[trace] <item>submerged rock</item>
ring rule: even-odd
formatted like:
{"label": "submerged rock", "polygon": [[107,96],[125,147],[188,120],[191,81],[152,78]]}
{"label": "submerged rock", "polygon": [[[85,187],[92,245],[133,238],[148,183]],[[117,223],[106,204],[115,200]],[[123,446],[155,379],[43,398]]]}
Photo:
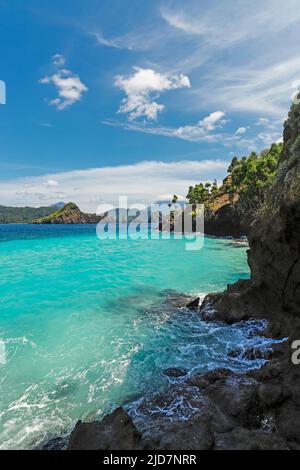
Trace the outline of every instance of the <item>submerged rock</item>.
{"label": "submerged rock", "polygon": [[249,360],[255,360],[259,359],[270,360],[272,357],[274,353],[273,349],[269,348],[263,348],[265,349],[253,347],[252,348],[246,349],[238,349],[227,354],[231,357]]}
{"label": "submerged rock", "polygon": [[163,369],[163,374],[169,377],[176,378],[182,377],[187,375],[188,373],[189,372],[185,369],[181,368],[169,368],[164,370]]}

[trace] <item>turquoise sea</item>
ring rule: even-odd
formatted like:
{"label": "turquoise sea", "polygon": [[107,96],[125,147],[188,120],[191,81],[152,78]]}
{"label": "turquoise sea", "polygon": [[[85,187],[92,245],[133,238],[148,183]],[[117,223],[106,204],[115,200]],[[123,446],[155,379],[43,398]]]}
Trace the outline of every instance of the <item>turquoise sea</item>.
{"label": "turquoise sea", "polygon": [[222,366],[238,370],[260,365],[259,360],[252,364],[228,357],[227,353],[244,344],[262,340],[253,338],[253,324],[245,323],[231,327],[202,322],[199,316],[185,309],[178,309],[167,302],[177,291],[194,294],[222,290],[229,283],[249,276],[245,248],[235,246],[232,240],[205,238],[204,247],[201,251],[185,251],[185,240],[98,240],[95,226],[55,226],[1,225],[0,230],[0,338],[6,354],[0,365],[0,447],[7,449],[33,448],[50,438],[69,431],[78,419],[93,419],[101,416],[115,406],[165,386],[168,380],[161,372],[168,367],[184,367],[191,371],[204,371]]}

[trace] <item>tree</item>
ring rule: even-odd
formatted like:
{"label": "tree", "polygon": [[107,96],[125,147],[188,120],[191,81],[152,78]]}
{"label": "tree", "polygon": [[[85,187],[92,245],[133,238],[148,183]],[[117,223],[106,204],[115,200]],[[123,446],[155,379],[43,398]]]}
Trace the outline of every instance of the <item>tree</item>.
{"label": "tree", "polygon": [[227,172],[229,173],[233,173],[231,172],[235,169],[234,168],[237,164],[239,160],[238,161],[238,157],[234,156],[229,166]]}
{"label": "tree", "polygon": [[224,192],[228,195],[231,202],[242,215],[254,215],[264,202],[266,192],[274,180],[279,157],[283,148],[282,142],[277,144],[272,144],[269,149],[264,149],[259,155],[255,152],[241,158],[233,157],[228,169],[228,176],[224,181],[223,186],[219,188],[216,179],[212,184],[208,183],[204,184],[200,183],[194,186],[190,186],[187,196],[190,204],[203,204],[209,209],[210,205],[219,194]]}

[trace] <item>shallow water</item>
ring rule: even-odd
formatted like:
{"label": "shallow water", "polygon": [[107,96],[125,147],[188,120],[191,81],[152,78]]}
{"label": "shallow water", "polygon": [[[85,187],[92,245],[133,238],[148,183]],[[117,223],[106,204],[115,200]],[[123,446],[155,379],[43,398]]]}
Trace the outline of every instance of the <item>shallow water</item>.
{"label": "shallow water", "polygon": [[244,370],[262,365],[263,361],[246,361],[228,357],[227,353],[236,349],[242,344],[268,344],[268,340],[253,336],[254,332],[264,327],[262,323],[247,322],[231,327],[202,322],[199,317],[185,309],[177,310],[166,301],[171,290],[195,294],[221,290],[229,283],[249,276],[245,248],[236,246],[229,240],[205,238],[204,248],[199,251],[185,251],[185,240],[97,240],[94,226],[46,226],[13,225],[0,227],[0,338],[5,342],[6,364],[0,364],[0,448],[33,448],[43,441],[70,429],[78,419],[94,419],[118,405],[166,385],[169,380],[162,373],[167,367],[183,367],[191,371],[204,371],[219,367],[229,367],[235,370]]}

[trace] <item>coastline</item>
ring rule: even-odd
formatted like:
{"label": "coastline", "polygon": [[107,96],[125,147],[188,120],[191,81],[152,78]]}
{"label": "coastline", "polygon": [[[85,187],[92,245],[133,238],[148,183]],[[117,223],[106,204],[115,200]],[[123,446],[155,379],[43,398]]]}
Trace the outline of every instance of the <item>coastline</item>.
{"label": "coastline", "polygon": [[[300,370],[297,362],[292,361],[293,342],[300,339],[300,319],[299,315],[300,301],[300,245],[299,241],[300,225],[300,150],[299,143],[300,121],[300,104],[292,106],[284,128],[283,150],[278,163],[277,175],[249,232],[248,264],[251,270],[251,278],[228,286],[225,292],[207,295],[198,312],[206,322],[219,321],[232,325],[252,319],[269,321],[263,334],[272,339],[284,339],[269,352],[268,361],[263,367],[245,374],[236,374],[224,369],[197,375],[170,388],[169,392],[154,396],[152,413],[157,417],[162,406],[176,406],[171,419],[167,422],[158,418],[156,424],[146,427],[144,431],[137,428],[129,414],[119,408],[99,422],[85,423],[78,422],[71,435],[67,449],[90,449],[123,450],[127,449],[206,450],[211,449],[258,450],[300,450]],[[189,402],[189,408],[196,412],[180,421],[176,410],[182,402]],[[246,351],[246,354],[255,355],[256,351]],[[152,409],[145,403],[145,411]],[[198,309],[196,301],[192,308]]]}

